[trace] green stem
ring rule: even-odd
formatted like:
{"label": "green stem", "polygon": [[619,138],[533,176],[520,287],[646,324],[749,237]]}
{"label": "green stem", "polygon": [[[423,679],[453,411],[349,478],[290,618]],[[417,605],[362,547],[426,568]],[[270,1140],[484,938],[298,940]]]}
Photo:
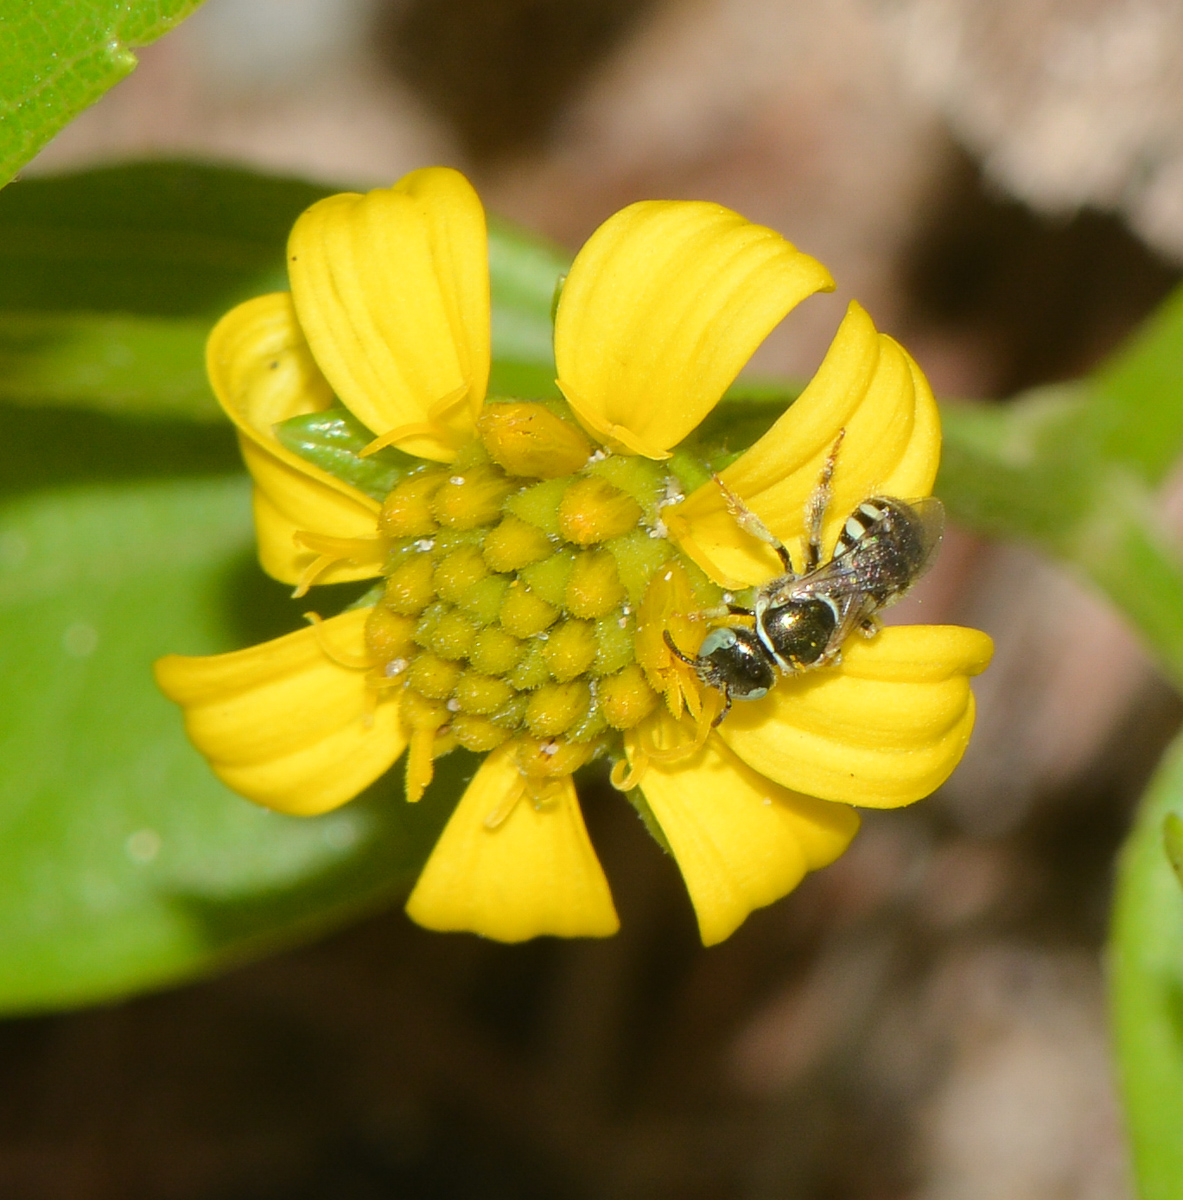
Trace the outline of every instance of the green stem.
{"label": "green stem", "polygon": [[1111,1005],[1131,1144],[1140,1200],[1180,1200],[1183,1196],[1183,892],[1173,872],[1164,846],[1163,827],[1168,815],[1183,813],[1183,741],[1180,737],[1168,752],[1143,800],[1133,831],[1120,857],[1111,936]]}

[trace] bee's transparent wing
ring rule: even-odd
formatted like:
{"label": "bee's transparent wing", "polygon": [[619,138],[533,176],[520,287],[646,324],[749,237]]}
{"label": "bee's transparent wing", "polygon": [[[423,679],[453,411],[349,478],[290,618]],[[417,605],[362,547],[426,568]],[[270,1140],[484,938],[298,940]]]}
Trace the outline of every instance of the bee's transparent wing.
{"label": "bee's transparent wing", "polygon": [[923,554],[922,560],[913,579],[918,579],[930,569],[934,561],[942,539],[945,522],[945,510],[942,502],[936,496],[929,496],[918,499],[904,501],[916,515],[922,532]]}
{"label": "bee's transparent wing", "polygon": [[[862,593],[881,590],[883,584],[883,570],[888,566],[882,541],[873,536],[850,552],[821,565],[807,576],[786,583],[776,596],[777,603],[823,595],[839,603]],[[938,498],[929,497],[893,503],[905,504],[913,515],[919,545],[913,544],[915,555],[905,581],[899,581],[891,588],[893,600],[901,595],[931,567],[940,544],[944,526],[944,506]]]}

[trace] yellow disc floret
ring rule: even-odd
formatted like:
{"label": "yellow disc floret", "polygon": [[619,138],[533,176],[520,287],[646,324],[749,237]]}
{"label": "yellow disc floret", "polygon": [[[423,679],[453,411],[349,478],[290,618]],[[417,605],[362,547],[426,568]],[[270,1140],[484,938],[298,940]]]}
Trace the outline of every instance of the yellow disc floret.
{"label": "yellow disc floret", "polygon": [[575,559],[565,587],[565,606],[574,616],[587,619],[601,617],[621,604],[625,598],[625,591],[619,578],[614,557],[607,550],[583,551]]}
{"label": "yellow disc floret", "polygon": [[433,582],[434,567],[431,558],[424,554],[414,554],[402,561],[388,578],[385,589],[385,604],[395,613],[411,616],[417,615],[425,610],[435,597]]}
{"label": "yellow disc floret", "polygon": [[593,449],[585,434],[571,421],[562,419],[542,404],[533,402],[507,402],[486,404],[477,425],[478,433],[491,458],[511,475],[547,479],[567,476],[579,470],[587,461]]}
{"label": "yellow disc floret", "polygon": [[461,530],[473,529],[490,523],[500,516],[502,504],[510,493],[515,490],[514,486],[495,466],[475,465],[463,469],[463,473],[452,475],[434,494],[431,504],[431,512],[440,524]]}
{"label": "yellow disc floret", "polygon": [[412,475],[396,486],[387,496],[382,509],[380,520],[380,530],[391,538],[421,537],[432,533],[437,527],[431,508],[431,501],[435,493],[447,478],[446,470],[439,468],[427,468]]}
{"label": "yellow disc floret", "polygon": [[545,645],[544,655],[551,672],[559,682],[570,680],[586,673],[594,661],[597,650],[594,627],[591,623],[572,619],[564,622],[552,630]]}
{"label": "yellow disc floret", "polygon": [[580,679],[570,682],[549,684],[540,688],[532,694],[526,713],[525,722],[532,732],[540,736],[554,736],[566,732],[588,709],[591,699],[591,692],[588,684]]}
{"label": "yellow disc floret", "polygon": [[631,496],[604,480],[592,476],[576,480],[565,490],[558,508],[559,531],[567,540],[579,545],[590,545],[606,541],[634,529],[643,515],[640,505]]}
{"label": "yellow disc floret", "polygon": [[633,728],[656,707],[658,696],[648,684],[640,667],[634,663],[615,674],[600,681],[597,692],[598,703],[608,724],[619,731]]}
{"label": "yellow disc floret", "polygon": [[543,560],[553,552],[555,547],[548,535],[537,527],[511,514],[506,516],[485,538],[483,551],[485,560],[491,570],[499,572],[514,572],[530,564]]}
{"label": "yellow disc floret", "polygon": [[547,629],[558,617],[558,609],[544,600],[541,596],[526,587],[513,586],[507,591],[500,610],[500,618],[503,627],[518,638],[527,638],[540,633]]}

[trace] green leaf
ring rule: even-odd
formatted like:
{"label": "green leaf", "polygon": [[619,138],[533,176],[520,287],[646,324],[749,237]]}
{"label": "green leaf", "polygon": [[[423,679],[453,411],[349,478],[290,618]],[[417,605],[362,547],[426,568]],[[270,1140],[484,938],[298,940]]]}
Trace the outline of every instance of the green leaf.
{"label": "green leaf", "polygon": [[255,563],[247,482],[232,470],[237,454],[228,429],[119,421],[88,414],[14,411],[2,412],[5,437],[0,442],[0,672],[6,696],[0,716],[0,1010],[27,1011],[94,1001],[205,973],[218,964],[275,947],[388,901],[407,888],[442,825],[473,760],[460,754],[441,762],[439,780],[419,805],[404,804],[398,769],[347,808],[313,821],[281,817],[228,793],[184,738],[179,711],[154,689],[150,663],[164,652],[209,653],[245,646],[302,624],[286,589],[264,579]]}
{"label": "green leaf", "polygon": [[[204,342],[215,319],[248,297],[287,288],[285,245],[292,223],[307,206],[338,189],[235,169],[174,162],[149,162],[18,181],[0,194],[0,400],[207,419],[218,412],[204,379]],[[562,254],[501,221],[490,218],[490,262],[495,356],[492,390],[501,394],[556,395],[549,310],[555,279],[567,264]]]}
{"label": "green leaf", "polygon": [[122,315],[14,313],[0,312],[0,400],[32,406],[69,404],[104,412],[225,420],[208,386],[204,368],[204,348],[210,322],[199,319],[154,319]]}
{"label": "green leaf", "polygon": [[1,0],[0,5],[0,43],[5,49],[0,61],[0,187],[66,124],[137,66],[134,50],[157,39],[199,6],[200,0]]}
{"label": "green leaf", "polygon": [[1178,877],[1181,884],[1183,884],[1183,817],[1171,812],[1164,820],[1163,829],[1164,848],[1173,869]]}
{"label": "green leaf", "polygon": [[1183,739],[1178,739],[1166,756],[1142,802],[1135,826],[1122,852],[1119,865],[1110,950],[1111,999],[1127,1121],[1141,1200],[1177,1200],[1183,1193],[1183,1136],[1179,1135],[1183,1105],[1183,895],[1163,847],[1164,821],[1178,829],[1183,811]]}
{"label": "green leaf", "polygon": [[420,464],[420,460],[389,447],[363,458],[362,452],[375,435],[345,408],[334,408],[327,411],[293,417],[274,426],[273,430],[279,442],[294,453],[381,502],[399,481]]}
{"label": "green leaf", "polygon": [[255,295],[287,288],[285,245],[293,222],[306,207],[336,190],[292,179],[264,176],[244,170],[175,162],[146,162],[18,181],[0,194],[0,310],[48,313],[111,313],[216,319],[230,307]]}

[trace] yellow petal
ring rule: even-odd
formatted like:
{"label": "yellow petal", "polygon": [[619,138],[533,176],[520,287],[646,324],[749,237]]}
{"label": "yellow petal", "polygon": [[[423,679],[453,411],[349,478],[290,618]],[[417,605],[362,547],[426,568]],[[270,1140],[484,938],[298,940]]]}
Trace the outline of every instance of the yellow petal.
{"label": "yellow petal", "polygon": [[[408,901],[406,911],[420,925],[439,931],[468,931],[505,942],[519,942],[541,935],[602,937],[616,933],[619,924],[604,874],[589,840],[569,775],[539,809],[527,797],[511,744],[494,751],[477,772],[436,845]],[[492,829],[486,822],[508,811]]]}
{"label": "yellow petal", "polygon": [[[376,537],[378,503],[284,448],[272,434],[273,425],[290,417],[323,410],[332,404],[333,393],[313,361],[296,319],[289,294],[277,293],[250,300],[227,313],[213,329],[207,347],[207,366],[214,393],[238,430],[244,458],[255,484],[255,514],[261,564],[270,575],[284,582],[296,584],[315,555],[295,542],[295,533],[303,531],[347,539]],[[319,582],[341,582],[374,576],[374,567],[336,564],[320,575]]]}
{"label": "yellow petal", "polygon": [[[825,521],[824,542],[828,555],[848,514],[868,495],[884,494],[910,500],[930,494],[941,454],[939,413],[924,375],[897,342],[877,332],[863,308],[852,303],[823,363],[807,388],[768,432],[721,474],[724,480],[790,548],[796,564],[802,563],[806,504],[840,428],[845,429],[833,481],[833,497]],[[733,586],[761,583],[782,572],[772,550],[740,531],[727,511],[719,488],[712,482],[697,489],[685,502],[662,513],[668,527],[690,555],[718,581]]]}
{"label": "yellow petal", "polygon": [[288,245],[289,271],[297,313],[318,364],[345,405],[379,437],[402,427],[430,425],[433,432],[395,439],[400,449],[422,457],[449,462],[459,446],[474,436],[474,423],[485,395],[490,361],[490,314],[487,237],[483,210],[474,190],[462,174],[444,167],[414,171],[390,189],[336,195],[315,204],[298,219]]}
{"label": "yellow petal", "polygon": [[754,909],[767,905],[793,890],[807,871],[830,863],[847,848],[860,823],[852,808],[792,792],[759,775],[712,738],[693,759],[670,767],[651,761],[642,778],[640,787],[673,852],[695,908],[703,943],[710,946],[727,938]]}
{"label": "yellow petal", "polygon": [[359,609],[266,643],[237,652],[209,657],[166,656],[156,663],[156,679],[163,693],[183,708],[188,736],[219,777],[233,790],[255,802],[288,814],[316,815],[352,799],[391,766],[405,747],[394,690],[376,694],[367,687],[365,671],[340,665],[329,653],[348,661],[365,655],[364,628],[370,609]]}
{"label": "yellow petal", "polygon": [[700,423],[773,327],[804,297],[834,284],[824,267],[768,228],[757,225],[718,205],[704,202],[649,201],[632,204],[606,221],[580,251],[565,282],[556,316],[554,341],[559,385],[584,426],[615,449],[660,458]]}
{"label": "yellow petal", "polygon": [[869,807],[897,807],[931,794],[949,775],[962,757],[973,725],[974,705],[967,678],[984,670],[993,651],[989,636],[975,630],[952,626],[895,626],[882,629],[871,641],[853,637],[844,648],[842,665],[793,678],[781,678],[765,699],[736,705],[718,730],[725,743],[752,768],[787,787],[829,800]]}

